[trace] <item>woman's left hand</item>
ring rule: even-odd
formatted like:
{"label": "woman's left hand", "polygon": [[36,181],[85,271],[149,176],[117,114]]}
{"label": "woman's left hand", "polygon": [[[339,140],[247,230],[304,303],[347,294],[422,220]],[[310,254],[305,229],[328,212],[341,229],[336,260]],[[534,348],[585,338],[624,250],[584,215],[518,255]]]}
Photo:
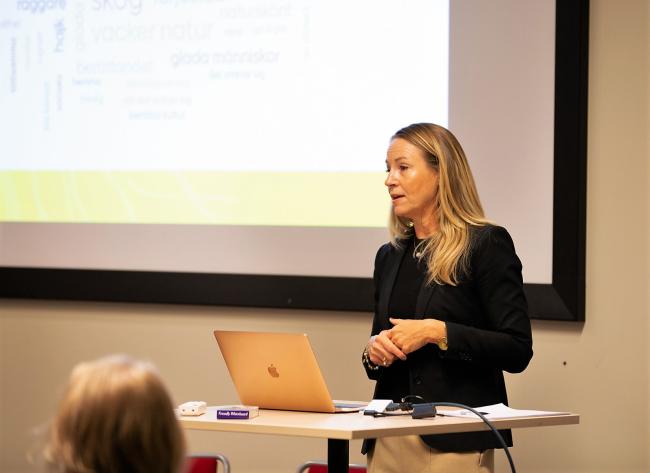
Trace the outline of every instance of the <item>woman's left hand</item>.
{"label": "woman's left hand", "polygon": [[428,343],[435,343],[444,336],[445,325],[442,321],[435,319],[426,319],[420,320],[391,318],[389,319],[393,326],[389,331],[388,335],[391,340],[402,352],[406,354],[414,352]]}

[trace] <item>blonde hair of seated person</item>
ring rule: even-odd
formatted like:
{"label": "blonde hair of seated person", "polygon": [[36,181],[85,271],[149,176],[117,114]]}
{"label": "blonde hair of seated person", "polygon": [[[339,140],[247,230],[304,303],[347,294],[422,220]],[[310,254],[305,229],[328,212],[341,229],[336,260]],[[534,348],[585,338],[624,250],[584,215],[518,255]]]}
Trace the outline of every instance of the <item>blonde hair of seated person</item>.
{"label": "blonde hair of seated person", "polygon": [[48,471],[62,473],[177,473],[181,470],[185,454],[184,437],[173,411],[173,405],[167,390],[153,365],[122,355],[115,355],[77,365],[72,372],[62,400],[50,427],[44,455]]}

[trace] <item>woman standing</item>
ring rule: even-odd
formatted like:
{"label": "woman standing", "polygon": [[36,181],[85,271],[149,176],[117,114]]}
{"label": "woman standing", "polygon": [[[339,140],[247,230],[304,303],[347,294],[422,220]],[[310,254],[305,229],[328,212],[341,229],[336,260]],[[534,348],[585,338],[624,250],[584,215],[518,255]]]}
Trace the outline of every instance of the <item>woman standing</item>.
{"label": "woman standing", "polygon": [[[456,402],[474,407],[507,401],[503,370],[514,373],[524,371],[532,356],[532,338],[519,260],[508,232],[485,219],[473,178],[462,147],[451,132],[440,126],[423,123],[402,128],[393,136],[388,149],[386,185],[392,201],[390,228],[392,241],[382,246],[377,253],[374,272],[375,310],[371,336],[364,350],[362,359],[368,376],[377,382],[373,398],[399,400],[408,395],[420,396],[426,402]],[[493,472],[493,448],[500,446],[491,431],[440,435],[392,437],[364,442],[363,452],[369,452],[369,472]],[[502,431],[506,444],[513,445],[510,431]]]}

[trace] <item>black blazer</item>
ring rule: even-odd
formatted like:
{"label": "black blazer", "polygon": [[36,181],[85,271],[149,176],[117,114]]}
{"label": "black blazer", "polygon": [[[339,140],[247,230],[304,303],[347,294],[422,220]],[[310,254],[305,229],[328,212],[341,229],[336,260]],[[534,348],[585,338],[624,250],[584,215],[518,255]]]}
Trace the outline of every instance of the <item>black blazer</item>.
{"label": "black blazer", "polygon": [[[416,301],[415,319],[434,318],[445,321],[447,326],[448,351],[442,351],[435,345],[429,344],[408,355],[405,362],[398,360],[389,367],[366,371],[369,377],[377,381],[373,398],[398,400],[406,394],[420,395],[428,402],[456,402],[475,407],[508,401],[502,370],[514,373],[524,371],[532,356],[532,336],[521,272],[521,264],[516,254],[511,237],[503,227],[489,226],[472,227],[470,234],[469,272],[457,286],[422,284]],[[374,275],[375,293],[375,312],[372,329],[373,335],[390,328],[388,309],[391,294],[406,245],[398,247],[385,243],[376,255]],[[441,451],[458,451],[481,450],[501,447],[492,432],[469,433],[421,436],[428,445]],[[511,431],[501,431],[508,446],[512,445]],[[375,443],[368,439],[363,446],[363,454]]]}

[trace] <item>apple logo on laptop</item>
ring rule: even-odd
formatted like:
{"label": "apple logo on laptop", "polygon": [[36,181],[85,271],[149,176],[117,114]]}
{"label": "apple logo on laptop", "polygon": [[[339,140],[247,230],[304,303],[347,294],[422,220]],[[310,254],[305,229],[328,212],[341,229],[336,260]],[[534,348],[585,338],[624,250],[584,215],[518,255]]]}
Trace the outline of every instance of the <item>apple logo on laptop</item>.
{"label": "apple logo on laptop", "polygon": [[267,369],[269,373],[272,377],[277,378],[280,376],[278,371],[276,367],[272,364],[267,368]]}

